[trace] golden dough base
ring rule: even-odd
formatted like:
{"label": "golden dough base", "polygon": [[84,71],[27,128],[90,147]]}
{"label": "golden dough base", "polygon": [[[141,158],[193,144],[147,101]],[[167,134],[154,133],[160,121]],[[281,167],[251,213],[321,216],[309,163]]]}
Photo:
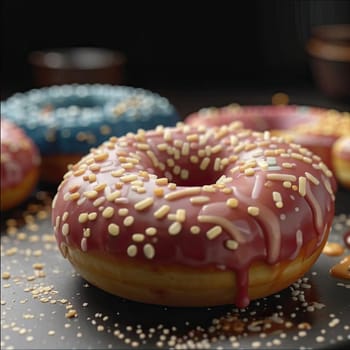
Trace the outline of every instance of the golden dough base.
{"label": "golden dough base", "polygon": [[21,183],[15,186],[5,189],[6,188],[1,189],[1,211],[3,211],[11,209],[22,203],[26,199],[27,199],[35,187],[38,181],[39,175],[39,169],[35,168],[28,173]]}
{"label": "golden dough base", "polygon": [[350,188],[350,161],[342,159],[333,155],[333,162],[334,172],[338,180],[343,186],[348,188],[349,190]]}
{"label": "golden dough base", "polygon": [[346,159],[340,155],[346,150],[346,144],[350,142],[350,136],[343,136],[336,141],[333,146],[332,150],[333,164],[334,172],[337,178],[342,185],[350,189],[350,159]]}
{"label": "golden dough base", "polygon": [[[68,247],[67,258],[80,274],[85,279],[90,283],[110,293],[133,301],[170,306],[187,307],[198,307],[222,305],[235,303],[236,287],[235,273],[231,271],[220,271],[212,269],[201,270],[180,266],[170,266],[148,263],[142,263],[131,259],[127,260],[110,257],[102,253],[85,253],[80,250]],[[327,240],[327,236],[316,251],[309,257],[304,260],[304,253],[309,248],[304,246],[296,259],[275,265],[270,265],[262,262],[253,264],[249,272],[249,296],[251,300],[267,296],[283,290],[305,274],[309,270],[321,253]]]}

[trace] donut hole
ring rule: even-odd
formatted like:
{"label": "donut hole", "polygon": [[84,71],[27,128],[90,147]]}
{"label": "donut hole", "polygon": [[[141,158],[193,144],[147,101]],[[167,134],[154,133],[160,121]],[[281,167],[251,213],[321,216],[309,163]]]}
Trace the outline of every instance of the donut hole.
{"label": "donut hole", "polygon": [[291,128],[304,122],[305,122],[304,118],[297,118],[291,119],[286,116],[282,116],[282,118],[276,119],[278,118],[273,118],[270,116],[261,116],[259,117],[265,119],[266,117],[265,125],[262,125],[262,123],[257,123],[257,127],[256,130],[262,132],[266,130],[286,130]]}
{"label": "donut hole", "polygon": [[40,108],[45,111],[61,111],[63,110],[72,112],[87,109],[102,109],[106,103],[105,99],[97,97],[87,96],[77,97],[79,96],[72,96],[70,97],[53,99],[47,103],[41,105]]}
{"label": "donut hole", "polygon": [[317,123],[317,118],[312,114],[320,111],[312,107],[291,105],[275,105],[239,106],[233,105],[235,106],[228,106],[217,109],[205,109],[201,111],[193,113],[186,117],[186,122],[195,125],[223,125],[228,124],[234,121],[238,121],[242,123],[243,127],[249,129],[262,132],[269,129],[273,133],[282,130],[288,130],[300,125],[312,123]]}
{"label": "donut hole", "polygon": [[215,171],[211,169],[207,169],[206,171],[201,171],[198,164],[194,165],[186,162],[186,160],[182,160],[182,161],[171,167],[166,167],[166,169],[162,170],[155,168],[150,168],[146,169],[148,172],[157,176],[157,178],[167,178],[169,182],[174,183],[179,186],[190,187],[194,186],[198,186],[211,185],[216,183],[224,174],[224,170],[219,171]]}
{"label": "donut hole", "polygon": [[179,186],[185,186],[185,187],[210,185],[214,184],[225,174],[226,166],[216,170],[214,168],[215,158],[208,159],[208,164],[204,171],[203,168],[206,161],[205,157],[199,160],[197,164],[190,161],[190,155],[177,160],[171,160],[169,163],[169,157],[163,157],[162,153],[161,155],[157,155],[159,161],[165,165],[165,170],[157,169],[152,169],[158,177],[166,177],[168,181],[174,183]]}
{"label": "donut hole", "polygon": [[216,183],[219,178],[223,175],[222,173],[218,174],[213,172],[207,172],[203,173],[203,176],[191,176],[191,174],[198,174],[198,169],[188,170],[189,172],[189,176],[187,179],[183,179],[179,176],[171,176],[168,171],[163,174],[163,177],[167,177],[169,181],[174,183],[179,186],[187,187],[200,186],[211,185]]}
{"label": "donut hole", "polygon": [[293,106],[273,106],[273,108],[270,106],[262,106],[258,107],[252,107],[246,111],[242,113],[245,119],[242,119],[244,126],[262,132],[266,130],[287,130],[299,125],[309,123],[313,121],[313,118],[309,115],[307,106],[306,108],[301,107],[297,109]]}
{"label": "donut hole", "polygon": [[[147,171],[153,173],[159,178],[167,178],[169,182],[175,183],[177,185],[187,187],[211,185],[217,183],[220,178],[225,175],[230,176],[227,169],[231,168],[236,159],[230,157],[233,147],[230,143],[230,139],[225,136],[229,130],[226,125],[219,129],[213,128],[197,130],[184,127],[163,129],[162,127],[158,128],[156,132],[150,134],[148,139],[145,138],[144,131],[140,130],[136,137],[143,142],[135,141],[134,136],[130,135],[130,146],[138,148],[137,153],[139,157],[140,163],[143,163]],[[241,125],[237,123],[230,126],[233,130]],[[178,130],[182,131],[186,129],[186,136],[182,135]]]}

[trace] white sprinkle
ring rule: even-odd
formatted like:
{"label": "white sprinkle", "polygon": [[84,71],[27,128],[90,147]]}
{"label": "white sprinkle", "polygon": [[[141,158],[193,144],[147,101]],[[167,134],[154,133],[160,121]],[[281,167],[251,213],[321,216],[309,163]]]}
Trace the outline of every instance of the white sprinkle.
{"label": "white sprinkle", "polygon": [[124,226],[127,226],[125,227],[131,226],[134,222],[134,217],[132,216],[127,216],[123,221]]}
{"label": "white sprinkle", "polygon": [[325,337],[323,336],[318,336],[315,338],[316,342],[320,343],[325,341]]}
{"label": "white sprinkle", "polygon": [[144,255],[149,259],[152,259],[155,255],[155,250],[153,246],[154,245],[149,244],[145,244],[145,246],[143,248]]}
{"label": "white sprinkle", "polygon": [[218,225],[217,225],[213,227],[207,231],[206,235],[209,240],[212,240],[219,236],[222,232],[222,227]]}
{"label": "white sprinkle", "polygon": [[144,234],[138,233],[136,233],[132,235],[132,240],[135,242],[143,242],[145,238]]}
{"label": "white sprinkle", "polygon": [[228,248],[230,250],[236,250],[238,247],[238,242],[234,240],[227,240],[225,243],[226,248]]}
{"label": "white sprinkle", "polygon": [[306,178],[302,176],[300,176],[299,179],[299,183],[298,190],[300,195],[304,197],[306,194]]}
{"label": "white sprinkle", "polygon": [[307,179],[315,185],[319,185],[320,181],[310,173],[309,172],[305,172],[305,175]]}
{"label": "white sprinkle", "polygon": [[205,170],[208,166],[210,162],[210,158],[209,157],[205,157],[205,159],[204,157],[200,165],[200,170]]}
{"label": "white sprinkle", "polygon": [[258,207],[250,206],[247,208],[248,214],[249,214],[253,216],[258,216],[259,214],[259,209]]}
{"label": "white sprinkle", "polygon": [[102,215],[105,218],[111,218],[114,214],[114,208],[112,207],[107,207],[103,210]]}
{"label": "white sprinkle", "polygon": [[153,204],[154,200],[152,197],[148,197],[144,199],[136,203],[135,202],[134,208],[139,211],[145,210]]}
{"label": "white sprinkle", "polygon": [[200,233],[200,227],[196,225],[192,225],[194,226],[191,226],[190,231],[192,234],[196,234],[195,235]]}
{"label": "white sprinkle", "polygon": [[168,193],[164,198],[169,201],[177,199],[188,196],[195,195],[199,194],[201,191],[201,187],[191,187]]}
{"label": "white sprinkle", "polygon": [[79,223],[84,223],[88,221],[88,213],[81,213],[78,218]]}
{"label": "white sprinkle", "polygon": [[182,227],[181,223],[180,223],[176,221],[176,222],[173,223],[169,226],[168,231],[170,235],[175,235],[179,234],[182,228]]}
{"label": "white sprinkle", "polygon": [[108,225],[108,231],[110,235],[115,236],[119,235],[120,230],[118,225],[113,223],[112,223]]}
{"label": "white sprinkle", "polygon": [[157,231],[158,230],[154,227],[148,227],[145,231],[146,235],[151,236],[152,236],[156,235]]}
{"label": "white sprinkle", "polygon": [[63,236],[67,236],[69,233],[69,225],[68,223],[64,223],[62,226],[62,232]]}
{"label": "white sprinkle", "polygon": [[86,237],[90,237],[91,235],[91,228],[83,228],[83,236]]}
{"label": "white sprinkle", "polygon": [[155,218],[160,219],[164,217],[169,213],[170,209],[171,209],[169,205],[162,205],[160,208],[155,211],[153,215],[154,215]]}
{"label": "white sprinkle", "polygon": [[190,198],[190,202],[193,204],[202,204],[206,203],[210,201],[210,198],[207,196],[195,196]]}
{"label": "white sprinkle", "polygon": [[289,174],[288,174],[270,173],[266,176],[268,180],[275,180],[286,181],[295,182],[297,178],[296,177],[296,176]]}
{"label": "white sprinkle", "polygon": [[127,248],[127,252],[128,256],[133,257],[134,257],[138,254],[137,253],[138,250],[136,245],[131,245]]}
{"label": "white sprinkle", "polygon": [[333,328],[334,327],[340,323],[340,320],[337,318],[335,318],[331,320],[328,325]]}

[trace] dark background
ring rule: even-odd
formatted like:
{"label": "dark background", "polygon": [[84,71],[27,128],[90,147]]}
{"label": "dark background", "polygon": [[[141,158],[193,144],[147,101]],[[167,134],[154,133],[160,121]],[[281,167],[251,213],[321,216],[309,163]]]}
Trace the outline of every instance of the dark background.
{"label": "dark background", "polygon": [[31,51],[48,48],[86,46],[104,47],[122,51],[127,58],[124,79],[124,84],[153,89],[174,96],[175,92],[217,89],[235,89],[243,92],[248,90],[273,92],[278,90],[305,89],[313,94],[314,85],[305,48],[312,27],[319,24],[350,23],[350,1],[336,0],[313,0],[207,1],[189,1],[185,2],[171,1],[73,1],[38,1],[1,0],[1,17],[2,35],[1,43],[2,94],[3,98],[17,91],[23,91],[33,87],[33,76],[27,57]]}

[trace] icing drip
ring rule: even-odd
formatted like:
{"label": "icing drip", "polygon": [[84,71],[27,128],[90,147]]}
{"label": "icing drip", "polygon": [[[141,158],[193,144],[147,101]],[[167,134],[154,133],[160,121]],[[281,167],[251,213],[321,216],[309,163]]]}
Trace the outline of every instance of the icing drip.
{"label": "icing drip", "polygon": [[258,173],[255,178],[254,187],[253,185],[251,196],[252,199],[258,199],[260,194],[262,190],[265,179],[264,176],[263,177],[261,173]]}
{"label": "icing drip", "polygon": [[[280,254],[281,246],[281,230],[278,218],[270,209],[260,203],[259,204],[259,215],[254,219],[261,224],[265,238],[266,242],[267,250],[267,259],[268,263],[272,264],[276,262]],[[234,188],[234,193],[237,198],[243,203],[248,206],[252,203],[252,198],[246,196],[235,187]]]}
{"label": "icing drip", "polygon": [[243,270],[241,270],[235,271],[236,274],[237,292],[234,303],[240,308],[244,308],[248,306],[250,302],[250,299],[248,293],[249,276],[247,268]]}
{"label": "icing drip", "polygon": [[319,239],[322,239],[322,235],[324,227],[323,224],[323,220],[321,207],[313,193],[311,189],[311,185],[307,182],[306,187],[306,196],[305,198],[308,202],[313,213],[315,225],[319,235]]}
{"label": "icing drip", "polygon": [[222,227],[231,235],[232,239],[236,240],[237,242],[242,243],[244,242],[244,239],[242,235],[232,222],[229,221],[229,220],[219,216],[209,215],[199,215],[197,220],[201,223],[209,223],[218,224]]}

